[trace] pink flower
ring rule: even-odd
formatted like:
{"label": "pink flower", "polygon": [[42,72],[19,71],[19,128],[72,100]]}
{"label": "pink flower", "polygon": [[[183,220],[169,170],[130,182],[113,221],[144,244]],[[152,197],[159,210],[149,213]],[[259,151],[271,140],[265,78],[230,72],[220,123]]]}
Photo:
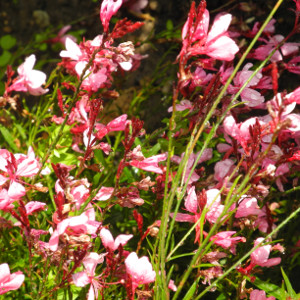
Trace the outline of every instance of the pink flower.
{"label": "pink flower", "polygon": [[272,296],[267,298],[266,295],[265,291],[263,291],[255,289],[256,290],[253,290],[250,294],[250,300],[275,300],[275,297]]}
{"label": "pink flower", "polygon": [[234,168],[234,162],[230,159],[225,159],[225,160],[217,162],[214,169],[215,173],[214,176],[215,180],[219,181],[223,181],[223,180],[225,177],[230,175]]}
{"label": "pink flower", "polygon": [[[219,266],[215,266],[207,269],[204,269],[199,271],[200,276],[204,277],[204,279],[202,282],[203,284],[207,284],[211,285],[211,280],[215,278],[219,277],[223,275],[223,271],[221,267]],[[216,288],[212,288],[211,291],[214,291],[215,289]]]}
{"label": "pink flower", "polygon": [[206,214],[206,218],[209,223],[215,223],[219,217],[222,213],[224,209],[224,205],[222,204],[221,203],[220,191],[217,189],[211,189],[206,191],[207,201],[205,207],[208,208],[208,212]]}
{"label": "pink flower", "polygon": [[[182,100],[179,104],[176,104],[176,111],[183,111],[187,109],[190,110],[194,107],[193,106],[192,102],[189,102],[191,101],[184,99],[186,100]],[[168,112],[172,112],[173,111],[173,107],[171,107],[173,106],[169,107]]]}
{"label": "pink flower", "polygon": [[73,282],[76,286],[81,287],[83,287],[91,283],[87,299],[90,300],[97,299],[98,297],[98,290],[100,287],[100,285],[95,276],[95,272],[96,266],[104,261],[104,256],[107,254],[102,254],[98,255],[97,253],[93,252],[91,252],[86,255],[82,262],[85,268],[85,270],[74,274],[72,276]]}
{"label": "pink flower", "polygon": [[[196,152],[198,153],[193,153],[189,156],[186,168],[185,177],[185,181],[186,181],[190,174],[192,168],[195,162],[198,157],[200,152]],[[212,157],[212,148],[208,148],[204,150],[199,160],[198,159],[198,164],[211,159]],[[171,161],[172,161],[178,164],[181,162],[184,157],[184,152],[181,156],[181,157],[175,155],[171,157]],[[189,184],[191,184],[194,182],[199,181],[197,180],[201,177],[194,171],[193,172],[190,179]]]}
{"label": "pink flower", "polygon": [[116,239],[115,240],[109,230],[105,228],[102,228],[100,232],[100,237],[103,244],[105,248],[111,251],[113,251],[117,250],[120,245],[124,246],[133,236],[134,235],[123,235],[125,234],[118,235]]}
{"label": "pink flower", "polygon": [[13,290],[20,288],[20,287],[24,281],[25,277],[22,272],[18,271],[12,274],[10,274],[10,270],[8,264],[4,263],[0,265],[0,295],[1,295],[10,291]]}
{"label": "pink flower", "polygon": [[[221,198],[219,194],[219,189],[211,189],[206,192],[206,202],[202,204],[208,210],[205,216],[206,220],[210,223],[215,223],[223,211],[225,206],[221,204]],[[195,191],[195,187],[193,185],[188,191],[187,196],[184,203],[186,210],[194,214],[194,215],[185,214],[179,213],[176,216],[176,221],[183,222],[194,222],[196,223],[199,219],[201,215],[201,207],[199,207],[198,199]],[[173,214],[170,215],[173,216]]]}
{"label": "pink flower", "polygon": [[163,172],[161,168],[159,167],[158,162],[165,161],[167,158],[167,154],[165,153],[163,154],[162,154],[146,158],[140,161],[136,160],[132,160],[130,163],[130,165],[143,170],[156,173],[159,174],[163,174]]}
{"label": "pink flower", "polygon": [[[250,107],[254,107],[259,105],[264,102],[264,98],[258,91],[251,87],[255,87],[263,77],[261,73],[257,73],[246,86],[243,91],[242,91],[240,96],[242,101],[244,101],[246,105]],[[234,79],[233,78],[234,86],[229,86],[228,91],[230,94],[234,94],[238,92],[239,90],[246,82],[252,74],[254,72],[249,70],[253,65],[249,63],[244,66],[244,67],[242,71],[238,72]]]}
{"label": "pink flower", "polygon": [[16,91],[28,92],[32,95],[41,95],[47,93],[49,89],[44,89],[41,87],[46,81],[46,74],[42,72],[37,70],[32,70],[36,60],[36,56],[32,54],[32,55],[26,58],[24,63],[18,67],[18,72],[19,76],[17,78],[13,83],[7,90],[7,92]]}
{"label": "pink flower", "polygon": [[175,292],[177,291],[177,287],[172,279],[169,281],[168,288]]}
{"label": "pink flower", "polygon": [[31,201],[29,202],[25,205],[26,213],[27,215],[31,215],[33,213],[38,211],[46,209],[45,208],[46,204],[41,202],[35,201]]}
{"label": "pink flower", "polygon": [[114,188],[110,187],[101,187],[101,188],[96,195],[94,199],[94,200],[105,201],[109,199],[111,197],[114,190]]}
{"label": "pink flower", "polygon": [[[278,44],[284,40],[284,37],[281,35],[276,35],[267,40],[262,39],[265,43],[265,45],[259,46],[254,52],[253,56],[255,59],[262,60],[266,59],[266,58],[275,48]],[[297,52],[299,48],[300,43],[285,43],[284,45],[280,47],[280,51],[276,50],[270,60],[273,62],[277,62],[283,60],[283,56],[287,56]]]}
{"label": "pink flower", "polygon": [[260,212],[259,206],[258,206],[256,198],[245,195],[243,195],[239,201],[239,203],[237,211],[235,215],[235,218],[239,218],[246,217],[252,215],[258,215]]}
{"label": "pink flower", "polygon": [[128,115],[124,114],[111,121],[106,125],[99,123],[96,124],[95,127],[98,131],[96,135],[98,139],[102,139],[104,136],[110,132],[117,131],[121,131],[125,130],[125,128],[127,121],[127,116]]}
{"label": "pink flower", "polygon": [[[269,259],[269,257],[272,247],[271,245],[265,245],[263,246],[262,246],[253,251],[251,255],[251,264],[256,265],[258,265],[264,267],[269,267],[280,264],[281,260],[281,258],[279,257]],[[254,246],[256,246],[265,239],[263,238],[257,238],[254,243]]]}
{"label": "pink flower", "polygon": [[104,32],[106,32],[108,29],[110,20],[113,15],[118,11],[121,6],[123,1],[121,0],[103,0],[100,10],[100,17],[102,24],[104,28]]}
{"label": "pink flower", "polygon": [[[107,79],[107,74],[106,76],[107,71],[105,67],[95,72],[90,68],[85,73],[85,78],[82,83],[81,87],[84,89],[88,91],[97,92],[99,88],[103,86]],[[76,73],[80,76],[85,68],[87,64],[88,63],[84,61],[80,61],[76,64],[75,69]]]}
{"label": "pink flower", "polygon": [[191,41],[196,43],[188,49],[188,53],[192,56],[201,54],[205,54],[213,58],[221,60],[229,61],[233,60],[235,55],[239,50],[238,46],[236,44],[229,36],[227,31],[231,21],[232,17],[230,14],[218,14],[215,18],[214,22],[209,32],[208,33],[209,18],[209,14],[208,10],[205,10],[201,21],[195,29],[194,27],[194,31],[188,32],[187,33],[190,15],[183,28],[182,33],[183,40],[188,34],[192,35]]}
{"label": "pink flower", "polygon": [[152,266],[147,257],[143,257],[139,259],[136,253],[132,251],[127,257],[125,261],[126,271],[130,276],[132,281],[132,287],[133,291],[141,284],[147,284],[155,281],[156,275],[155,270],[154,272]]}
{"label": "pink flower", "polygon": [[15,200],[14,199],[9,197],[8,192],[6,189],[2,189],[0,192],[0,210],[2,210],[6,211],[12,208],[14,208],[14,205],[12,204]]}
{"label": "pink flower", "polygon": [[49,249],[52,251],[56,251],[58,247],[60,235],[67,233],[66,234],[78,236],[78,235],[87,234],[95,235],[101,223],[96,221],[95,220],[95,213],[94,209],[90,209],[78,216],[70,217],[62,221],[58,224],[56,229],[53,233],[49,241]]}
{"label": "pink flower", "polygon": [[40,166],[39,162],[35,158],[34,152],[30,146],[27,155],[21,154],[13,154],[8,151],[9,150],[3,149],[0,150],[0,169],[6,173],[6,177],[0,174],[0,185],[2,185],[8,180],[10,180],[10,185],[8,191],[8,197],[12,199],[17,200],[26,194],[24,186],[18,182],[20,177],[30,177],[35,176],[38,172]]}
{"label": "pink flower", "polygon": [[[76,206],[76,209],[80,209],[81,206],[86,200],[89,196],[90,192],[89,188],[90,184],[86,178],[83,178],[79,180],[73,180],[72,181],[70,177],[65,179],[68,181],[68,185],[72,188],[68,191],[68,197],[72,199],[72,202],[74,202]],[[55,184],[55,190],[57,194],[60,192],[64,194],[65,194],[65,190],[60,186],[60,182],[58,179]]]}
{"label": "pink flower", "polygon": [[106,125],[108,132],[119,131],[124,131],[127,121],[127,116],[128,115],[124,114],[111,121]]}
{"label": "pink flower", "polygon": [[84,55],[81,50],[79,46],[71,39],[70,38],[66,38],[65,44],[66,50],[62,50],[60,53],[60,56],[64,58],[71,58],[71,59],[76,61],[81,59]]}
{"label": "pink flower", "polygon": [[210,238],[210,242],[211,241],[215,242],[213,243],[224,248],[225,249],[229,248],[231,253],[236,254],[236,244],[239,242],[246,242],[246,239],[243,237],[232,237],[234,238],[230,237],[237,232],[235,231],[222,231],[224,232],[220,232]]}

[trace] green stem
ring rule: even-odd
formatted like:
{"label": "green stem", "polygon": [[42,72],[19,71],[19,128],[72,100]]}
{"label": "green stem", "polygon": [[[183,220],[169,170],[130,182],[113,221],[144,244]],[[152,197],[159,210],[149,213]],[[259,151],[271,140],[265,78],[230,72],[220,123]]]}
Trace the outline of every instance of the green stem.
{"label": "green stem", "polygon": [[195,300],[199,299],[204,295],[220,281],[223,279],[232,271],[252,254],[255,250],[264,245],[264,241],[268,240],[269,239],[283,227],[300,212],[300,206],[297,210],[292,213],[291,214],[288,218],[281,223],[270,233],[265,237],[263,241],[249,251],[240,259],[225,272],[222,276],[217,279],[200,294],[195,299]]}
{"label": "green stem", "polygon": [[56,146],[60,139],[63,135],[63,130],[67,122],[72,109],[76,104],[77,98],[80,91],[80,88],[82,83],[85,78],[85,74],[88,69],[90,68],[97,53],[100,51],[101,47],[95,49],[88,63],[84,69],[83,70],[81,75],[80,76],[79,80],[76,85],[76,89],[70,103],[63,122],[60,127],[58,132],[52,143],[49,147],[46,153],[43,157],[41,162],[41,166],[37,174],[34,178],[33,180],[33,184],[36,182],[47,160]]}

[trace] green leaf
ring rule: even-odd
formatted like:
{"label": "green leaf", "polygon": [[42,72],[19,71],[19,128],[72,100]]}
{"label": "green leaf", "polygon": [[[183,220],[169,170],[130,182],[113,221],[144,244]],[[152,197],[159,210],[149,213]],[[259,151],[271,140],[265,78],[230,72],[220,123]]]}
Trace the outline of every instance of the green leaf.
{"label": "green leaf", "polygon": [[292,286],[288,278],[283,269],[282,267],[281,270],[284,280],[285,284],[286,285],[289,296],[293,298],[291,299],[296,299],[296,293],[292,287]]}
{"label": "green leaf", "polygon": [[175,256],[170,258],[169,260],[168,258],[168,262],[172,260],[173,260],[183,257],[189,256],[193,256],[194,255],[193,251],[192,253],[186,253],[178,255]]}
{"label": "green leaf", "polygon": [[0,131],[4,139],[14,152],[18,152],[19,150],[15,143],[14,144],[14,139],[10,132],[4,127],[1,124],[0,126]]}
{"label": "green leaf", "polygon": [[[263,281],[258,278],[257,277],[255,281],[253,284],[258,288],[261,290],[263,290],[268,294],[275,297],[277,299],[282,299],[281,290],[281,288],[274,284],[273,284],[266,282]],[[251,280],[247,278],[247,280],[248,280],[250,281]]]}
{"label": "green leaf", "polygon": [[146,153],[147,157],[150,157],[156,155],[161,148],[161,146],[159,143],[154,146]]}
{"label": "green leaf", "polygon": [[167,30],[172,31],[174,27],[173,24],[172,20],[168,19],[166,23],[166,26]]}
{"label": "green leaf", "polygon": [[196,291],[198,280],[196,280],[190,288],[183,299],[183,300],[187,300],[192,299]]}
{"label": "green leaf", "polygon": [[19,132],[22,138],[25,139],[26,139],[26,134],[23,128],[20,124],[15,124],[15,126]]}
{"label": "green leaf", "polygon": [[56,163],[62,163],[68,165],[77,165],[78,161],[78,160],[77,156],[71,153],[64,153],[60,152],[55,149],[54,150],[54,156],[52,156],[51,161],[51,162]]}
{"label": "green leaf", "polygon": [[5,49],[0,57],[0,67],[6,66],[9,62],[12,56],[11,53],[6,50]]}
{"label": "green leaf", "polygon": [[12,37],[14,36],[9,35],[5,35],[1,37],[0,41],[0,45],[4,50],[8,50],[12,48],[14,45],[15,47],[16,42],[16,38]]}

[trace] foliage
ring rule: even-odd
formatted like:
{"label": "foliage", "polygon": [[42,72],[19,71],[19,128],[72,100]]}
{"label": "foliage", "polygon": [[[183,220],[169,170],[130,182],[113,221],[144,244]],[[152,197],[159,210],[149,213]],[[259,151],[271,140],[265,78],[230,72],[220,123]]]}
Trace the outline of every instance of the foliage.
{"label": "foliage", "polygon": [[[283,77],[289,73],[300,75],[299,43],[290,41],[300,32],[300,2],[295,0],[295,23],[286,37],[276,34],[275,14],[283,0],[278,1],[263,23],[255,22],[252,28],[231,24],[232,14],[218,13],[212,22],[205,0],[192,4],[186,21],[181,30],[170,19],[166,23],[166,29],[142,43],[125,40],[127,36],[142,28],[144,23],[115,18],[122,4],[140,17],[147,1],[103,0],[99,9],[103,32],[90,41],[80,36],[83,31],[70,34],[68,24],[54,36],[52,29],[36,34],[33,42],[20,52],[16,38],[8,34],[0,38],[0,67],[6,67],[0,117],[0,229],[1,233],[0,286],[3,299],[111,299],[186,299],[297,299],[299,292],[293,282],[292,269],[299,267],[299,189],[298,185],[300,152],[299,143],[299,123],[300,86],[281,89]],[[134,74],[147,56],[136,52],[136,47],[147,43],[154,48],[157,41],[165,41],[172,44],[153,68],[152,76],[139,91],[134,91],[127,112],[117,101],[122,98],[122,76],[130,72]],[[158,104],[160,110],[167,110],[160,126],[147,130],[139,117],[155,93],[159,93],[163,101]],[[48,78],[40,69],[50,63],[55,66]],[[43,52],[44,59],[39,60],[31,53],[36,50]],[[22,57],[25,61],[16,68],[9,65]],[[167,58],[177,50],[176,65]]]}

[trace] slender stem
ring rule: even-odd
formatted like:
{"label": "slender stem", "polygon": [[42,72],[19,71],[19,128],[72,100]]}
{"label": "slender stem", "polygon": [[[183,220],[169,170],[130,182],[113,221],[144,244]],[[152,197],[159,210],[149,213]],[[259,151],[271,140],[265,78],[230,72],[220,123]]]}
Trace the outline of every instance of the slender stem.
{"label": "slender stem", "polygon": [[101,50],[101,45],[99,48],[95,49],[88,63],[83,70],[77,83],[75,92],[72,98],[67,111],[63,122],[60,127],[58,132],[52,143],[49,147],[46,153],[43,157],[41,162],[41,166],[38,172],[34,178],[33,180],[33,184],[36,182],[47,160],[56,146],[63,134],[63,130],[68,120],[70,114],[73,108],[76,104],[77,98],[80,91],[80,88],[82,83],[85,78],[85,74],[88,69],[90,68],[97,53]]}
{"label": "slender stem", "polygon": [[199,299],[208,292],[211,288],[215,287],[217,283],[223,279],[232,271],[245,260],[257,249],[262,246],[263,246],[264,242],[265,241],[269,239],[283,227],[300,212],[300,207],[295,211],[286,219],[281,223],[270,233],[265,237],[263,241],[249,251],[240,259],[233,265],[221,276],[216,280],[209,286],[200,294],[195,298],[195,300]]}
{"label": "slender stem", "polygon": [[[274,7],[258,32],[242,56],[231,75],[227,81],[224,87],[221,91],[216,100],[213,104],[211,108],[203,122],[197,134],[197,138],[204,131],[205,125],[210,119],[213,113],[217,106],[220,102],[228,87],[233,79],[252,48],[253,48],[256,42],[271,19],[283,1],[284,0],[278,0]],[[197,252],[193,258],[190,265],[188,269],[183,276],[183,277],[173,298],[173,300],[177,299],[184,285],[192,270],[193,266],[201,253],[200,249],[202,248],[203,244],[202,244]],[[261,67],[271,58],[274,53],[271,53],[268,57],[260,66]],[[240,188],[242,188],[248,181],[250,179],[246,177],[242,184]],[[236,95],[232,101],[238,97],[242,90],[240,90],[238,95]],[[196,166],[196,161],[191,171],[192,172]],[[260,70],[258,69],[255,74],[253,72],[252,77]],[[242,88],[243,90],[246,86],[246,82]],[[208,235],[204,241],[208,241]],[[251,76],[248,80],[250,80]]]}

